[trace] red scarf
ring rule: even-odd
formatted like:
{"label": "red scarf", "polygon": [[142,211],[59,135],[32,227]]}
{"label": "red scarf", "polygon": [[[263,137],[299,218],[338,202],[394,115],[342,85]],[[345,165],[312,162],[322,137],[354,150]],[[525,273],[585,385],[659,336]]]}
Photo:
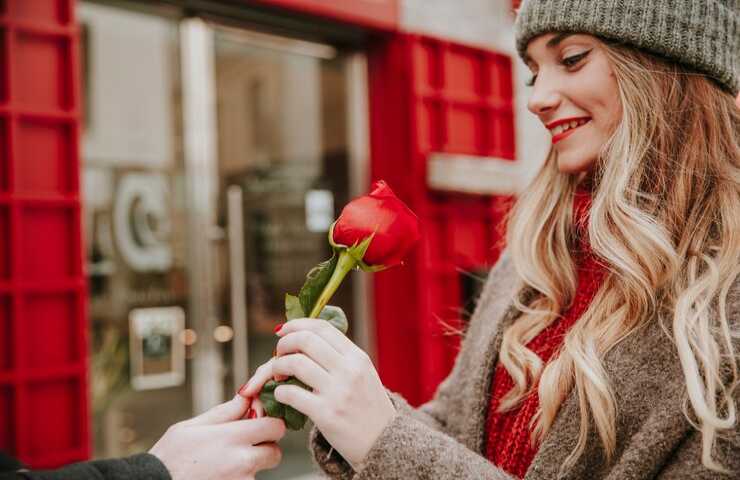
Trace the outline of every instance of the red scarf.
{"label": "red scarf", "polygon": [[[512,378],[503,367],[499,366],[495,371],[491,387],[491,397],[487,427],[488,436],[486,456],[489,460],[512,475],[523,478],[537,451],[537,447],[531,445],[531,433],[530,422],[538,408],[539,401],[536,389],[523,402],[517,409],[504,413],[496,412],[502,398],[513,386]],[[603,280],[605,270],[589,252],[586,228],[592,195],[587,184],[578,188],[574,197],[574,222],[578,227],[580,249],[576,254],[578,269],[578,283],[577,292],[573,303],[564,313],[563,317],[556,320],[529,343],[526,347],[536,353],[546,365],[562,343],[565,335],[570,328],[585,311]]]}

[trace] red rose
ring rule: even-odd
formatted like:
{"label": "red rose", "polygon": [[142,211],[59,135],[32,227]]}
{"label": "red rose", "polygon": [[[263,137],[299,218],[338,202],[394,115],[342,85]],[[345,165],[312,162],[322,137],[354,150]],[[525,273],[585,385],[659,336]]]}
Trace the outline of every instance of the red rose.
{"label": "red rose", "polygon": [[361,261],[370,267],[390,267],[400,264],[411,248],[419,240],[419,219],[393,192],[384,181],[374,183],[373,190],[369,194],[358,198],[347,204],[333,226],[331,239],[335,245],[350,247],[359,244],[372,235],[372,240]]}

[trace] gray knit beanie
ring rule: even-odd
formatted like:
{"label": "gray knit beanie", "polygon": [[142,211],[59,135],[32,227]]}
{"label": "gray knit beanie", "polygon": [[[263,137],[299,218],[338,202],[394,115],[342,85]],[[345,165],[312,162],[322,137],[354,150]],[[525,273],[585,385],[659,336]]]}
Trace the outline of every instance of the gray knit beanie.
{"label": "gray knit beanie", "polygon": [[523,0],[516,22],[516,37],[518,53],[523,56],[529,41],[541,34],[552,32],[569,32],[586,33],[622,42],[683,64],[697,71],[711,76],[735,96],[740,89],[740,0]]}

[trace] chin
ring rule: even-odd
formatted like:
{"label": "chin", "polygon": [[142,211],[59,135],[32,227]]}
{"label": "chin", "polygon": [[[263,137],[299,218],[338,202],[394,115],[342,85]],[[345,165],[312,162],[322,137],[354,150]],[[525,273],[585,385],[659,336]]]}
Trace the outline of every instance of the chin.
{"label": "chin", "polygon": [[558,170],[563,173],[572,174],[576,174],[590,170],[594,163],[594,159],[574,158],[569,158],[566,156],[559,156],[557,161],[558,165]]}

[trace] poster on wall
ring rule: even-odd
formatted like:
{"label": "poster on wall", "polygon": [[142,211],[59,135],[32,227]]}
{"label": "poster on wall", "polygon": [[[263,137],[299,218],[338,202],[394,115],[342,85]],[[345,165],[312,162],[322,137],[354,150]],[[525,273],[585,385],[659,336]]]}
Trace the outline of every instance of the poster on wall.
{"label": "poster on wall", "polygon": [[167,307],[139,308],[131,310],[129,315],[130,335],[131,377],[132,387],[136,390],[147,390],[178,386],[185,381],[185,344],[180,340],[185,324],[185,312],[180,306]]}

